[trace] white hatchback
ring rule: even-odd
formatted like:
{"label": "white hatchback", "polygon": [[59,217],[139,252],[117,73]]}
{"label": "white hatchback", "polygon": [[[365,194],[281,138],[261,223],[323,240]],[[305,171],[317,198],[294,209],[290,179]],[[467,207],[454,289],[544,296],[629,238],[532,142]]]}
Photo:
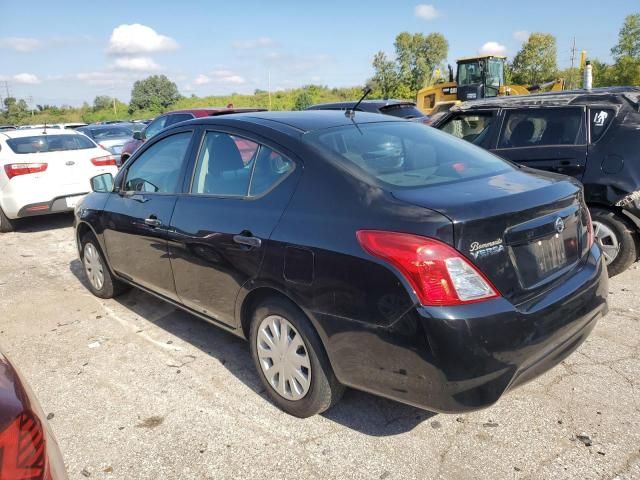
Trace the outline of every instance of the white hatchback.
{"label": "white hatchback", "polygon": [[57,129],[39,130],[31,130],[0,131],[0,232],[12,231],[14,224],[13,220],[18,218],[72,210],[80,199],[91,190],[90,178],[103,173],[117,174],[116,158],[87,137],[72,130]]}

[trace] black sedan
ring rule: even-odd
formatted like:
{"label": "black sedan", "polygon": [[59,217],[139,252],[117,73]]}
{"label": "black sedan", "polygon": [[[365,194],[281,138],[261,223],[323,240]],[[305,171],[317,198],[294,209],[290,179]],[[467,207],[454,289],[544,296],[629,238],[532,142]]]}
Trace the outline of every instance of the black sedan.
{"label": "black sedan", "polygon": [[248,340],[256,368],[271,398],[283,410],[302,418],[326,410],[339,399],[346,385],[434,411],[459,412],[489,406],[508,390],[551,368],[577,348],[606,311],[607,274],[600,250],[594,245],[592,227],[580,184],[569,177],[517,167],[463,141],[423,125],[376,114],[310,111],[252,113],[197,119],[172,126],[145,144],[127,161],[115,179],[106,174],[92,179],[93,190],[76,209],[77,244],[93,294],[103,298],[113,297],[132,284]]}

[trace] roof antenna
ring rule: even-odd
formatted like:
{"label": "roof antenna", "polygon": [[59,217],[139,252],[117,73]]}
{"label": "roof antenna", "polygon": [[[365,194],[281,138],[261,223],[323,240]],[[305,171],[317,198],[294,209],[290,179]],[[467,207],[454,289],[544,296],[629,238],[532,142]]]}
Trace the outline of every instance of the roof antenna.
{"label": "roof antenna", "polygon": [[364,99],[372,92],[372,88],[368,86],[363,90],[363,94],[362,96],[351,109],[347,109],[345,112],[345,116],[351,119],[355,116],[355,112],[357,108]]}
{"label": "roof antenna", "polygon": [[46,134],[47,134],[47,124],[45,120],[43,128],[43,132],[41,133]]}

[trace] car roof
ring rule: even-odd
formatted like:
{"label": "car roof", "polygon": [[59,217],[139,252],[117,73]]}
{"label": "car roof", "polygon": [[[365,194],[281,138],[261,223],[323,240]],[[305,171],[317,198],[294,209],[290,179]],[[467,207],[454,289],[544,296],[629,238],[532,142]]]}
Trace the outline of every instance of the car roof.
{"label": "car roof", "polygon": [[452,111],[463,111],[479,109],[486,109],[518,106],[522,107],[539,106],[555,106],[596,103],[609,103],[620,104],[625,99],[638,109],[640,104],[640,87],[603,87],[589,90],[584,89],[555,92],[534,93],[526,95],[504,96],[465,102],[452,108]]}
{"label": "car roof", "polygon": [[4,131],[0,131],[0,135],[3,135],[8,138],[32,137],[36,136],[57,135],[79,135],[79,133],[74,130],[70,129],[69,130],[56,128],[54,129],[47,129],[45,134],[44,129],[36,128],[29,128],[31,129],[8,130]]}
{"label": "car roof", "polygon": [[[376,100],[363,100],[360,104],[372,106],[380,108],[388,106],[397,105],[410,105],[415,106],[416,102],[402,100],[390,99],[380,99]],[[359,102],[355,101],[346,101],[344,102],[333,102],[318,104],[311,106],[307,110],[321,109],[331,107],[350,108],[354,106]]]}
{"label": "car roof", "polygon": [[194,115],[197,117],[204,117],[212,115],[221,114],[226,114],[248,112],[262,111],[266,111],[266,109],[256,108],[238,108],[216,107],[200,107],[202,108],[183,109],[166,112],[162,114],[163,116],[171,114],[182,113],[189,113]]}
{"label": "car roof", "polygon": [[304,111],[271,111],[234,114],[220,117],[209,117],[188,121],[198,123],[243,122],[264,125],[282,131],[287,127],[297,130],[302,133],[347,125],[388,122],[407,122],[404,119],[375,113],[363,112],[356,112],[351,118],[342,111],[328,110],[306,110]]}

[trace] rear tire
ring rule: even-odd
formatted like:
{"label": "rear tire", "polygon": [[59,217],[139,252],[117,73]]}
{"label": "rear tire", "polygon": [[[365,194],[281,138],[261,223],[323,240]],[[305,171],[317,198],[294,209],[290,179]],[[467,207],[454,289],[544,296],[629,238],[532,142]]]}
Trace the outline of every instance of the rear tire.
{"label": "rear tire", "polygon": [[626,219],[611,211],[598,208],[590,208],[594,229],[594,233],[595,241],[599,244],[607,262],[608,273],[610,278],[617,275],[625,270],[638,259],[639,247],[637,233],[633,225]]}
{"label": "rear tire", "polygon": [[[311,323],[301,310],[285,299],[274,297],[265,300],[257,306],[254,312],[249,335],[251,353],[259,376],[271,400],[282,410],[296,417],[306,418],[325,411],[339,401],[345,389],[337,380],[319,337]],[[284,332],[288,333],[283,337],[279,335]],[[267,374],[269,371],[278,373]]]}
{"label": "rear tire", "polygon": [[14,231],[15,227],[14,221],[8,218],[2,209],[0,207],[0,233],[6,233]]}
{"label": "rear tire", "polygon": [[96,238],[93,234],[87,234],[81,239],[82,249],[82,253],[81,260],[83,264],[85,275],[87,279],[89,289],[96,297],[107,299],[115,297],[127,291],[130,287],[113,276],[105,260]]}

